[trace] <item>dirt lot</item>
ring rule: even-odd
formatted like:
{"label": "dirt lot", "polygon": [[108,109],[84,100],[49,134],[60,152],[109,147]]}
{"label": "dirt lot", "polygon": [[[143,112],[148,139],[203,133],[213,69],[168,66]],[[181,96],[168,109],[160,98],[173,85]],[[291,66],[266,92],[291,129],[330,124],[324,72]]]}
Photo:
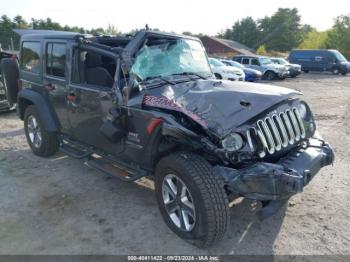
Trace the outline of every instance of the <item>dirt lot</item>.
{"label": "dirt lot", "polygon": [[44,159],[34,156],[28,148],[23,131],[23,125],[14,112],[0,114],[0,254],[172,254],[350,254],[350,102],[350,76],[345,77],[319,74],[305,74],[296,79],[274,82],[273,84],[301,90],[315,113],[320,133],[332,144],[336,151],[336,161],[333,167],[324,168],[302,193],[292,198],[286,207],[270,219],[260,222],[254,217],[256,204],[251,201],[245,201],[231,208],[231,225],[225,239],[218,245],[208,250],[200,250],[186,243],[177,237],[168,229],[160,216],[152,190],[138,185],[125,183],[88,168],[79,160],[72,159],[60,154],[48,159]]}

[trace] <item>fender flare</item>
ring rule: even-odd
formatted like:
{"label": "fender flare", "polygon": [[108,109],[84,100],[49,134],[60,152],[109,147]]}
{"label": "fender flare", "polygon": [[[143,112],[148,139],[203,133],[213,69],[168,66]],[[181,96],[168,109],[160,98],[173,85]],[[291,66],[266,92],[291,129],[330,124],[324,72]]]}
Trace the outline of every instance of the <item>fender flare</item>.
{"label": "fender flare", "polygon": [[57,132],[60,130],[59,125],[57,119],[49,106],[49,105],[45,98],[39,93],[29,89],[23,89],[18,93],[17,104],[17,113],[21,120],[24,120],[24,116],[27,106],[31,105],[35,105],[42,120],[46,130],[49,132]]}

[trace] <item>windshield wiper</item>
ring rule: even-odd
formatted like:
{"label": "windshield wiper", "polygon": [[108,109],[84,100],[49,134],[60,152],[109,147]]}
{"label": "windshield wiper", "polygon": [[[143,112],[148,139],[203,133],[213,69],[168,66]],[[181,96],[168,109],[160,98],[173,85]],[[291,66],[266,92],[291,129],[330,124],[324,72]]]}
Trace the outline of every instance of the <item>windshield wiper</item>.
{"label": "windshield wiper", "polygon": [[199,74],[192,72],[184,72],[180,73],[176,73],[171,75],[177,75],[192,76],[190,75],[196,76],[202,79],[206,80],[207,78]]}
{"label": "windshield wiper", "polygon": [[154,76],[150,77],[147,77],[141,81],[144,82],[148,82],[150,80],[159,79],[168,84],[174,85],[175,83],[171,81],[170,81],[162,76]]}

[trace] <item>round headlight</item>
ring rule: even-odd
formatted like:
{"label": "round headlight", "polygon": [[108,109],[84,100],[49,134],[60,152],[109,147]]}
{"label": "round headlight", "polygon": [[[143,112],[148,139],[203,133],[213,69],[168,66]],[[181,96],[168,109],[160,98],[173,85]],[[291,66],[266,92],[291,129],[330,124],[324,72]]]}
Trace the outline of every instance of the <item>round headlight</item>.
{"label": "round headlight", "polygon": [[298,110],[301,117],[301,118],[305,119],[307,116],[307,107],[304,103],[300,103],[298,106]]}
{"label": "round headlight", "polygon": [[222,140],[222,145],[225,150],[232,152],[232,151],[236,151],[242,148],[243,146],[243,140],[241,136],[237,133],[231,133]]}

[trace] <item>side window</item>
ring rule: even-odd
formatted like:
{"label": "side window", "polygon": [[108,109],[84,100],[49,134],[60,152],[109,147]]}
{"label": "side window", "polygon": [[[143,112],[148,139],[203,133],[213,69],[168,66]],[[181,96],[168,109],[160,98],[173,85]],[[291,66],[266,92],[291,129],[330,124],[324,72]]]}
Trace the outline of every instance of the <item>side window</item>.
{"label": "side window", "polygon": [[21,69],[32,73],[39,74],[40,72],[40,49],[41,45],[40,42],[23,42],[21,52]]}
{"label": "side window", "polygon": [[242,64],[246,64],[249,65],[249,58],[243,58],[242,60]]}
{"label": "side window", "polygon": [[116,71],[116,61],[112,58],[108,56],[99,54],[99,53],[88,50],[84,50],[78,48],[74,50],[73,59],[72,78],[72,82],[76,84],[90,85],[95,87],[112,88],[114,82],[114,78]]}
{"label": "side window", "polygon": [[60,43],[50,43],[47,45],[46,52],[46,73],[53,76],[58,77],[65,77],[65,72],[66,52],[66,44]]}
{"label": "side window", "polygon": [[235,61],[239,63],[243,62],[242,61],[242,58],[241,57],[237,57],[233,59]]}
{"label": "side window", "polygon": [[252,59],[251,64],[254,65],[260,66],[260,64],[258,60],[259,59]]}

